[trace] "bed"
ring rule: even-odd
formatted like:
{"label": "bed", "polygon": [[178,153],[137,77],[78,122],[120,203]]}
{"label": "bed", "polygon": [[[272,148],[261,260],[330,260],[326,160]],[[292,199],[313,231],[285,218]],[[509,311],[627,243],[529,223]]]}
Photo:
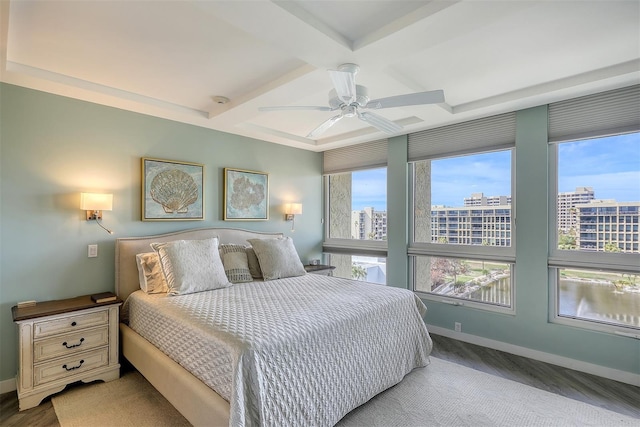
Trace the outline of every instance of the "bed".
{"label": "bed", "polygon": [[399,382],[412,369],[427,365],[432,344],[422,318],[426,309],[417,297],[405,290],[319,275],[305,274],[267,280],[252,280],[217,289],[174,296],[141,292],[136,255],[151,251],[151,243],[206,241],[216,237],[219,244],[248,245],[250,239],[258,251],[259,243],[285,240],[281,233],[266,233],[226,228],[207,228],[152,236],[116,239],[116,292],[126,303],[123,312],[126,317],[120,325],[123,356],[194,425],[246,426],[259,425],[335,425],[346,413]]}

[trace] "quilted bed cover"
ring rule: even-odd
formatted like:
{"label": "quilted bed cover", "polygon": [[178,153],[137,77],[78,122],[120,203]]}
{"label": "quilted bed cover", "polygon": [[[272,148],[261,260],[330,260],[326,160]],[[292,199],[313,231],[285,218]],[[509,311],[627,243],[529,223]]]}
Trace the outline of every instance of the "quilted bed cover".
{"label": "quilted bed cover", "polygon": [[428,365],[432,343],[422,318],[426,311],[424,304],[411,292],[407,290],[318,275],[308,274],[304,276],[263,282],[249,282],[222,289],[179,296],[149,295],[141,291],[134,292],[125,304],[130,327],[136,331],[230,402],[230,426],[332,426],[350,411],[401,380],[411,369]]}

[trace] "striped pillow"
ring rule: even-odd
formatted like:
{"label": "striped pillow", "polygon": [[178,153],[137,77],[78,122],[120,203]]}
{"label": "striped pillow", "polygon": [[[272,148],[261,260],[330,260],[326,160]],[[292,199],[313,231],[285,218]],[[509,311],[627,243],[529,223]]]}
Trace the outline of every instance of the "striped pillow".
{"label": "striped pillow", "polygon": [[220,245],[220,252],[225,273],[230,282],[235,283],[247,282],[254,281],[249,269],[248,261],[245,247],[241,245],[231,244]]}

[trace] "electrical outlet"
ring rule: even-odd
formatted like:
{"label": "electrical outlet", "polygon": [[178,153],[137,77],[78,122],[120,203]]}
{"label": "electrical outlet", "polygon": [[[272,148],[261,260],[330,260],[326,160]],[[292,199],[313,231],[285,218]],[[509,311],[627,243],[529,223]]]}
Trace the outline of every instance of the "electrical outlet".
{"label": "electrical outlet", "polygon": [[96,244],[92,244],[94,245],[88,245],[88,257],[97,257],[98,255],[98,245]]}
{"label": "electrical outlet", "polygon": [[461,332],[461,323],[459,322],[455,322],[454,327],[456,332]]}

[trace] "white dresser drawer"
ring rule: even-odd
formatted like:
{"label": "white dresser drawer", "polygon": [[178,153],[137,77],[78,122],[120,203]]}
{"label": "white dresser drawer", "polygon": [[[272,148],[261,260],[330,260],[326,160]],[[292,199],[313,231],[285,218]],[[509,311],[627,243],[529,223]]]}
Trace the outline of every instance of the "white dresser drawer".
{"label": "white dresser drawer", "polygon": [[34,342],[34,362],[36,363],[57,357],[74,354],[109,344],[109,331],[108,326],[90,329],[67,334],[60,335],[40,340]]}
{"label": "white dresser drawer", "polygon": [[41,384],[88,371],[99,367],[108,365],[109,361],[108,352],[108,348],[101,348],[99,349],[78,354],[71,357],[67,357],[44,363],[34,366],[34,385],[37,386]]}
{"label": "white dresser drawer", "polygon": [[34,322],[34,339],[45,337],[61,333],[70,332],[81,329],[103,325],[107,325],[109,318],[109,314],[107,310],[93,312],[79,315],[71,315],[56,320],[38,321]]}

